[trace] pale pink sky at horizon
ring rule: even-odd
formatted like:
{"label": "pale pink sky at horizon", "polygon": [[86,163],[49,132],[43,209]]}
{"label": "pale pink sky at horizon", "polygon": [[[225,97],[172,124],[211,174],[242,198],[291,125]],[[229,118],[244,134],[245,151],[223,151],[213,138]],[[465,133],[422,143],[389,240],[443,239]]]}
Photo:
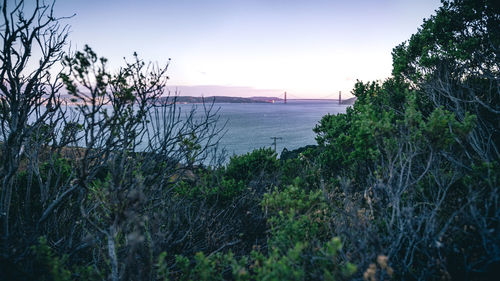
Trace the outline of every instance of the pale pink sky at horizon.
{"label": "pale pink sky at horizon", "polygon": [[164,63],[173,58],[169,69],[170,89],[181,88],[188,89],[189,95],[218,95],[223,92],[236,96],[264,95],[268,92],[279,93],[286,91],[292,96],[304,98],[336,98],[340,90],[346,98],[356,80],[368,81],[388,78],[392,68],[391,51],[393,47],[408,39],[417,29],[440,5],[438,0],[407,1],[385,0],[377,1],[363,0],[339,1],[313,0],[309,1],[289,0],[222,0],[204,1],[200,0],[166,1],[145,0],[141,1],[117,0],[106,1],[88,0],[57,1],[55,11],[57,15],[77,15],[66,21],[71,27],[71,50],[82,49],[85,44],[90,45],[99,56],[107,57],[112,67],[117,67],[135,51],[144,59]]}

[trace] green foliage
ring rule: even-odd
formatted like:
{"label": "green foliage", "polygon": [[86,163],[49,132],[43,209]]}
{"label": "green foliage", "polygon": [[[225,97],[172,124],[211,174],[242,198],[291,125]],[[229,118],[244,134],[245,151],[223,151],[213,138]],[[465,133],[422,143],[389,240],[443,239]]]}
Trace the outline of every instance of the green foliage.
{"label": "green foliage", "polygon": [[[500,97],[498,93],[500,29],[499,6],[491,0],[445,1],[435,15],[426,20],[416,34],[393,50],[393,77],[383,81],[356,83],[353,92],[358,101],[343,114],[325,115],[314,129],[318,146],[282,154],[281,161],[273,150],[262,148],[240,156],[233,156],[224,168],[195,166],[204,147],[196,130],[170,136],[186,170],[184,174],[176,173],[181,166],[162,152],[141,155],[132,152],[138,134],[144,131],[146,112],[163,91],[159,78],[146,78],[143,61],[137,60],[113,75],[108,72],[106,59],[100,58],[88,47],[63,61],[67,68],[59,77],[75,101],[94,101],[76,105],[85,121],[80,124],[69,122],[61,131],[62,142],[77,143],[76,137],[85,131],[93,139],[86,151],[89,160],[78,167],[67,158],[36,159],[35,164],[15,175],[11,217],[14,228],[8,239],[24,232],[42,233],[57,243],[50,244],[44,236],[31,249],[33,260],[25,263],[32,264],[37,280],[102,280],[99,271],[115,271],[115,279],[182,280],[335,280],[361,277],[362,269],[367,269],[365,279],[392,276],[392,265],[397,278],[416,279],[471,277],[462,273],[488,271],[499,259],[499,199],[500,167],[498,159]],[[54,127],[42,125],[32,130],[31,143],[48,143]],[[58,214],[66,214],[64,221],[51,218],[39,223],[37,214],[49,209]],[[72,228],[60,225],[82,215],[87,216]],[[78,183],[78,192],[62,198],[65,189]],[[115,255],[106,255],[106,242],[111,245]],[[41,234],[27,234],[21,238],[30,241]],[[8,105],[2,100],[0,111],[7,111]],[[160,158],[146,165],[146,157]],[[20,253],[16,245],[7,251]],[[133,266],[136,261],[142,267],[136,271]],[[95,122],[97,114],[103,119]]]}
{"label": "green foliage", "polygon": [[[182,256],[177,256],[175,262],[178,273],[170,273],[170,276],[177,280],[226,280],[230,278],[224,274],[230,267],[233,280],[267,280],[271,281],[288,280],[336,280],[346,278],[353,275],[356,271],[356,266],[350,263],[342,262],[338,257],[338,253],[343,248],[339,238],[330,238],[327,231],[328,207],[320,190],[308,192],[291,184],[281,192],[277,189],[264,195],[262,202],[262,207],[268,215],[268,223],[271,227],[271,233],[268,243],[269,248],[266,252],[257,247],[248,255],[237,259],[231,252],[206,256],[202,253],[197,253],[192,260]],[[169,273],[163,265],[165,256],[161,255],[159,264],[162,276]]]}
{"label": "green foliage", "polygon": [[217,171],[211,171],[207,170],[203,171],[201,169],[197,171],[197,175],[199,178],[196,182],[185,180],[178,182],[175,187],[175,192],[177,195],[195,199],[196,198],[202,198],[210,200],[208,201],[228,202],[235,198],[239,194],[248,187],[241,181],[237,181],[231,178],[227,178],[225,175],[220,176],[221,172]]}
{"label": "green foliage", "polygon": [[166,252],[162,252],[158,257],[158,261],[156,265],[156,272],[159,280],[167,281],[169,280],[168,277],[169,273],[168,266],[166,259],[167,258],[167,254]]}
{"label": "green foliage", "polygon": [[275,248],[272,249],[267,257],[264,255],[257,252],[252,252],[252,257],[254,260],[254,264],[255,280],[267,280],[271,281],[286,280],[304,280],[306,273],[302,265],[301,256],[306,246],[305,244],[298,242],[284,253]]}
{"label": "green foliage", "polygon": [[197,140],[197,136],[196,136],[193,131],[192,133],[186,136],[180,135],[177,137],[180,139],[179,143],[182,150],[186,152],[185,154],[186,159],[185,160],[188,165],[192,165],[195,161],[202,147],[201,146],[198,142]]}
{"label": "green foliage", "polygon": [[280,214],[296,212],[303,214],[320,204],[318,208],[324,207],[323,202],[323,197],[320,189],[308,192],[305,190],[300,188],[295,185],[290,185],[280,192],[276,187],[271,193],[265,193],[261,204],[267,214],[272,217]]}
{"label": "green foliage", "polygon": [[[355,219],[340,212],[339,227],[346,220],[348,226],[339,232],[344,233],[357,224],[361,224],[363,229],[372,229],[372,233],[362,241],[359,233],[351,233],[348,243],[354,253],[366,249],[372,238],[391,248],[402,277],[427,279],[432,276],[415,272],[432,272],[444,278],[453,271],[453,279],[464,273],[454,268],[465,268],[465,262],[481,271],[499,257],[488,250],[499,241],[487,232],[499,232],[484,225],[498,225],[498,175],[499,111],[500,97],[498,93],[498,47],[500,43],[500,6],[492,1],[485,0],[477,1],[445,1],[435,15],[428,19],[411,39],[396,47],[393,52],[393,77],[381,82],[356,83],[353,93],[357,98],[356,103],[343,114],[325,116],[315,128],[320,154],[321,173],[331,185],[337,177],[349,178],[349,184],[345,184],[343,192],[335,195],[351,203],[357,201],[360,214],[369,209],[369,218]],[[411,245],[399,245],[390,239],[394,221],[407,226],[417,226],[425,231],[408,233],[407,241],[423,241],[442,228],[439,235],[445,244],[438,244],[439,251],[430,246],[420,246],[411,266],[397,258],[406,256],[405,251],[413,251]],[[456,263],[444,265],[448,257]],[[459,255],[452,249],[462,249]],[[295,216],[294,221],[299,224],[300,219]],[[363,246],[359,248],[353,247],[358,243]],[[404,215],[409,210],[413,215]],[[374,256],[380,254],[366,252]]]}
{"label": "green foliage", "polygon": [[271,235],[267,245],[272,248],[261,272],[263,276],[271,276],[271,280],[282,280],[290,278],[294,280],[322,278],[333,281],[334,276],[348,276],[354,273],[355,267],[348,263],[342,265],[337,258],[337,253],[341,248],[340,238],[330,239],[328,226],[330,213],[329,207],[321,190],[312,190],[308,192],[294,185],[290,185],[281,191],[276,189],[272,192],[264,195],[262,206],[269,216],[268,223],[271,227]]}
{"label": "green foliage", "polygon": [[412,35],[410,39],[394,48],[393,53],[393,76],[398,77],[402,76],[413,81],[417,81],[431,75],[442,67],[452,67],[461,65],[472,71],[477,67],[493,67],[497,58],[495,47],[500,45],[500,16],[499,18],[500,8],[496,1],[490,0],[459,0],[455,1],[443,1],[443,6],[438,9],[436,14],[425,21],[416,34]]}
{"label": "green foliage", "polygon": [[329,179],[335,178],[340,174],[359,175],[366,174],[373,163],[379,157],[379,152],[376,146],[376,135],[387,131],[395,118],[394,114],[386,109],[389,103],[388,93],[385,89],[385,85],[391,85],[388,81],[387,84],[380,84],[375,82],[365,84],[359,81],[355,86],[353,92],[358,99],[352,108],[347,108],[345,114],[329,115],[324,116],[314,130],[317,135],[316,139],[320,147],[320,159],[323,172]]}
{"label": "green foliage", "polygon": [[68,257],[64,256],[63,255],[62,259],[58,257],[53,253],[51,248],[47,245],[47,241],[45,237],[41,237],[39,240],[39,245],[33,246],[32,249],[35,252],[37,261],[40,262],[41,266],[45,267],[47,274],[48,272],[49,277],[41,277],[41,280],[49,280],[60,281],[71,280],[71,272],[64,265]]}
{"label": "green foliage", "polygon": [[176,265],[180,270],[180,280],[190,280],[213,281],[217,281],[224,280],[223,274],[225,269],[229,264],[228,256],[219,253],[214,255],[210,257],[205,256],[201,251],[195,255],[194,259],[193,264],[185,257],[181,256],[176,256]]}
{"label": "green foliage", "polygon": [[57,256],[49,245],[45,237],[40,237],[37,245],[30,247],[35,255],[35,263],[37,276],[37,280],[44,281],[57,281],[86,280],[100,280],[99,273],[94,270],[91,266],[74,266],[72,267],[68,266],[68,256],[64,255],[61,257]]}
{"label": "green foliage", "polygon": [[339,175],[348,175],[355,178],[357,182],[363,182],[363,177],[376,167],[378,160],[383,156],[387,157],[389,152],[397,150],[398,140],[410,141],[416,145],[431,147],[435,149],[449,149],[453,145],[458,145],[457,141],[464,140],[475,126],[476,117],[468,113],[460,120],[451,112],[442,108],[438,108],[421,110],[416,92],[402,89],[403,95],[399,94],[394,97],[394,92],[401,91],[402,84],[394,79],[389,79],[382,84],[374,83],[365,84],[357,82],[354,92],[359,98],[352,108],[348,108],[345,114],[331,115],[324,116],[314,130],[318,134],[316,139],[320,147],[321,152],[320,156],[323,172],[332,179]]}
{"label": "green foliage", "polygon": [[318,165],[319,151],[316,146],[307,146],[302,149],[298,149],[290,152],[284,150],[280,158],[281,168],[280,166],[281,176],[280,180],[282,186],[293,184],[305,189],[315,189],[319,188],[320,171]]}
{"label": "green foliage", "polygon": [[277,154],[270,148],[260,148],[246,154],[238,156],[233,156],[226,167],[225,174],[229,179],[233,179],[237,182],[241,181],[246,185],[250,184],[251,181],[256,179],[260,180],[269,179],[274,174],[275,174],[279,167],[279,162],[277,159]]}
{"label": "green foliage", "polygon": [[[17,175],[16,179],[18,187],[17,191],[13,196],[13,205],[21,205],[21,202],[27,198],[31,201],[29,204],[22,204],[24,208],[24,211],[28,210],[38,215],[42,213],[47,204],[48,196],[62,189],[66,189],[68,184],[74,177],[74,172],[72,166],[72,162],[68,159],[55,156],[50,156],[53,158],[38,164],[38,171],[34,171],[29,167],[20,171]],[[19,210],[13,210],[20,218],[33,223],[33,220],[38,219],[38,216],[26,216],[26,212]]]}
{"label": "green foliage", "polygon": [[212,168],[201,168],[194,170],[194,179],[184,179],[176,184],[175,191],[177,195],[184,196],[191,198],[204,198],[210,201],[225,202],[229,202],[248,188],[253,184],[257,183],[267,185],[274,182],[274,178],[279,170],[279,162],[277,159],[277,155],[273,150],[262,148],[243,155],[231,157],[229,162],[226,167],[214,169]]}
{"label": "green foliage", "polygon": [[454,113],[456,119],[466,122],[466,114],[475,115],[478,120],[474,129],[475,139],[468,150],[475,150],[482,161],[498,160],[500,156],[499,152],[500,134],[497,128],[500,121],[500,100],[498,79],[500,62],[498,52],[500,44],[500,7],[496,1],[490,0],[457,0],[455,1],[443,1],[443,5],[437,10],[435,14],[425,21],[418,31],[407,41],[394,48],[393,53],[393,75],[398,79],[404,80],[411,84],[413,89],[419,91],[419,99],[428,101],[425,109],[419,104],[420,110],[428,113],[436,107],[441,107]]}
{"label": "green foliage", "polygon": [[437,149],[445,149],[460,139],[464,139],[469,134],[475,123],[475,116],[467,114],[463,122],[460,122],[456,119],[454,114],[441,108],[436,108],[431,114],[428,120],[422,128],[424,138],[428,141],[431,146]]}
{"label": "green foliage", "polygon": [[[58,157],[54,156],[54,158],[43,162],[40,164],[38,172],[39,172],[40,180],[45,183],[50,179],[50,181],[47,185],[54,188],[63,185],[67,183],[69,179],[73,176],[73,170],[70,160],[62,157]],[[28,170],[24,170],[19,173],[18,178],[22,186],[26,186],[28,183]],[[40,181],[36,180],[32,180],[30,183],[34,191],[39,188]]]}

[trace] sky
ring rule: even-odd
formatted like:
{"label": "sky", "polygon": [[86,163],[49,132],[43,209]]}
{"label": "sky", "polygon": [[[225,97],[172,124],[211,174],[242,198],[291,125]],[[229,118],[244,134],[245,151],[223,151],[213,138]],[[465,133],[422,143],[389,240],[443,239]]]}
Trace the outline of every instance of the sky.
{"label": "sky", "polygon": [[139,1],[123,0],[58,0],[55,7],[55,15],[64,16],[75,15],[66,21],[71,27],[70,39],[72,50],[81,50],[86,43],[100,56],[108,58],[113,69],[123,64],[123,57],[130,57],[134,51],[143,59],[164,64],[171,58],[169,70],[169,86],[171,90],[178,90],[181,95],[206,96],[220,95],[243,96],[275,96],[287,91],[289,98],[336,98],[341,90],[344,97],[348,96],[356,80],[367,81],[389,78],[392,67],[391,52],[393,47],[408,39],[417,29],[440,5],[439,0],[353,0],[349,1],[297,0],[143,0]]}

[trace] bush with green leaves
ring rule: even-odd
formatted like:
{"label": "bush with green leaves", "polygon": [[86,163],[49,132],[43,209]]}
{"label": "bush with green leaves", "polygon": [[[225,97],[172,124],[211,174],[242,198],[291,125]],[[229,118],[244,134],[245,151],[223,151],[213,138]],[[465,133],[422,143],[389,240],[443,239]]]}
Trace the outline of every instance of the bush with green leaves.
{"label": "bush with green leaves", "polygon": [[358,101],[344,114],[325,116],[315,129],[320,152],[321,173],[327,180],[325,185],[331,187],[336,203],[330,205],[333,209],[332,232],[341,236],[346,243],[344,248],[354,263],[368,270],[379,254],[387,254],[398,278],[424,280],[439,278],[483,279],[499,262],[499,216],[498,161],[499,113],[498,76],[499,62],[497,53],[500,7],[491,1],[443,1],[443,6],[435,12],[409,40],[396,47],[393,52],[394,68],[392,77],[382,82],[357,83],[353,91]]}
{"label": "bush with green leaves", "polygon": [[175,193],[180,196],[191,198],[205,199],[211,202],[227,203],[238,197],[248,186],[241,180],[236,180],[225,175],[224,168],[213,169],[209,168],[200,168],[195,170],[191,178],[184,179],[175,184]]}
{"label": "bush with green leaves", "polygon": [[269,182],[274,183],[275,181],[275,176],[279,168],[279,162],[277,159],[277,153],[270,148],[261,148],[245,154],[231,157],[226,167],[225,172],[225,176],[230,179],[234,179],[237,183],[240,181],[247,185]]}
{"label": "bush with green leaves", "polygon": [[167,269],[165,258],[167,254],[162,254],[158,263],[158,267],[164,280],[225,280],[229,279],[238,280],[268,280],[272,281],[287,280],[340,280],[350,278],[356,271],[356,266],[339,258],[339,253],[342,249],[342,244],[339,238],[329,236],[328,226],[329,212],[323,193],[319,190],[308,192],[292,184],[281,191],[277,189],[264,195],[261,205],[268,217],[267,221],[271,228],[267,246],[255,245],[254,250],[248,255],[236,258],[230,251],[226,254],[217,253],[206,257],[203,253],[197,253],[192,260],[182,256],[177,256],[172,270]]}
{"label": "bush with green leaves", "polygon": [[[15,7],[8,5],[1,12],[18,17],[4,17],[13,31],[3,38],[6,47],[2,50],[6,79],[17,79],[34,86],[2,91],[2,125],[12,128],[11,120],[22,120],[1,144],[3,164],[0,170],[2,201],[0,205],[0,279],[87,280],[295,280],[387,279],[408,280],[486,279],[500,264],[500,241],[499,56],[500,9],[494,0],[466,0],[446,1],[411,38],[393,49],[393,76],[384,81],[357,82],[352,92],[358,101],[343,114],[325,116],[314,129],[318,146],[291,153],[279,161],[274,150],[264,148],[239,156],[233,156],[225,167],[203,167],[209,151],[217,145],[216,116],[207,111],[200,120],[195,118],[194,109],[183,119],[171,100],[158,99],[164,94],[167,68],[145,63],[136,56],[115,74],[108,72],[106,59],[100,58],[88,47],[64,58],[61,49],[66,39],[66,29],[58,30],[59,20],[38,3],[34,8],[34,18],[47,18],[45,32],[32,35],[43,41],[42,34],[50,40],[40,45],[47,63],[28,76],[22,76],[26,64],[15,63],[16,53],[29,54],[31,45],[23,31],[30,33],[35,22],[24,24],[23,2]],[[58,92],[63,85],[79,104],[73,108],[79,115],[72,120],[61,107]],[[53,84],[47,68],[63,59],[66,67]],[[35,124],[27,121],[28,112],[38,113]],[[147,142],[146,151],[138,153],[140,139]],[[39,110],[45,104],[48,111]]]}
{"label": "bush with green leaves", "polygon": [[305,147],[290,151],[284,149],[280,157],[280,185],[286,186],[292,184],[299,186],[306,189],[315,189],[320,187],[320,183],[319,150],[317,146],[310,145]]}
{"label": "bush with green leaves", "polygon": [[85,281],[100,280],[104,277],[92,266],[70,266],[68,263],[68,256],[64,255],[61,257],[57,256],[49,245],[47,239],[44,237],[40,237],[37,244],[31,247],[34,257],[34,270],[32,278],[36,278],[36,280],[45,281],[61,281],[80,280]]}

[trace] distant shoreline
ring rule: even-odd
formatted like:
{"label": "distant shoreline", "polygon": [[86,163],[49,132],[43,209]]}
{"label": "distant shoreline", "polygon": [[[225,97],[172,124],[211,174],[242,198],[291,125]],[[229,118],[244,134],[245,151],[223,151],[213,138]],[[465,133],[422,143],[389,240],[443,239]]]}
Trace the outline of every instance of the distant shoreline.
{"label": "distant shoreline", "polygon": [[[284,100],[282,98],[274,97],[251,97],[247,98],[241,97],[219,96],[204,97],[182,96],[177,96],[175,97],[171,97],[160,99],[160,102],[174,102],[180,104],[187,104],[208,102],[221,103],[284,103]],[[289,102],[304,101],[325,101],[338,102],[338,99],[316,99],[313,98],[309,99],[288,99]],[[353,105],[356,99],[354,96],[353,98],[342,100],[341,104],[346,105]]]}
{"label": "distant shoreline", "polygon": [[[167,104],[189,104],[214,103],[277,103],[277,104],[285,102],[282,98],[274,97],[242,97],[220,96],[201,97],[189,96],[170,96],[166,97],[162,97],[158,99],[157,103],[162,104],[166,103]],[[309,99],[288,99],[289,102],[308,101],[325,101],[338,102],[338,99],[316,99],[313,98]],[[356,99],[354,96],[353,98],[342,100],[341,105],[353,105]],[[82,103],[73,101],[71,97],[64,97],[63,99],[72,104],[77,104]]]}
{"label": "distant shoreline", "polygon": [[275,97],[253,97],[247,98],[241,97],[219,96],[204,97],[184,96],[169,96],[171,97],[160,98],[159,101],[161,103],[165,102],[168,103],[172,103],[174,102],[179,104],[204,103],[202,102],[209,103],[213,102],[216,103],[271,103],[282,102],[282,99]]}

